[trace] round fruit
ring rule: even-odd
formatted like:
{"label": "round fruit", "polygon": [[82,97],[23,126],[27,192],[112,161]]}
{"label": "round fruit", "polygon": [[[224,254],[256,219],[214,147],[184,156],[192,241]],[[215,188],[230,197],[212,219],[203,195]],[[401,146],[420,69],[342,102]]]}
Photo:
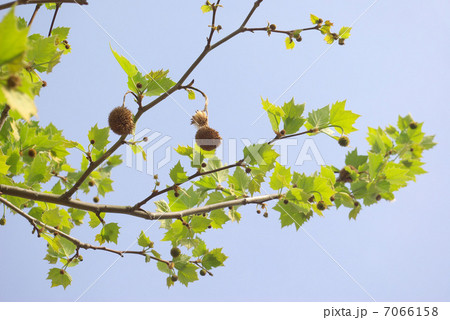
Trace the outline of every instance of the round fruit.
{"label": "round fruit", "polygon": [[181,253],[180,249],[176,247],[175,247],[171,249],[170,253],[173,258],[174,258],[178,257]]}
{"label": "round fruit", "polygon": [[338,141],[339,145],[343,147],[347,147],[348,146],[350,141],[348,137],[346,136],[341,136]]}
{"label": "round fruit", "polygon": [[379,193],[376,197],[376,200],[379,201],[383,198],[382,197]]}
{"label": "round fruit", "polygon": [[176,275],[172,275],[171,278],[172,281],[175,282],[178,280],[178,276]]}
{"label": "round fruit", "polygon": [[318,202],[316,206],[318,210],[322,211],[326,209],[327,207],[324,201],[322,201],[322,200]]}
{"label": "round fruit", "polygon": [[110,114],[108,119],[109,125],[112,131],[118,135],[131,134],[135,128],[134,117],[132,113],[128,108],[124,107],[117,107],[112,110]]}
{"label": "round fruit", "polygon": [[36,150],[33,148],[32,148],[28,150],[28,156],[32,158],[35,158],[37,154]]}
{"label": "round fruit", "polygon": [[289,202],[286,198],[283,202],[286,206]]}
{"label": "round fruit", "polygon": [[96,196],[93,198],[93,202],[96,203],[100,202],[99,201],[99,197],[97,196]]}
{"label": "round fruit", "polygon": [[96,184],[95,183],[93,180],[90,180],[88,183],[89,186],[92,187]]}
{"label": "round fruit", "polygon": [[269,29],[273,31],[276,30],[277,26],[274,24],[270,24],[269,28],[271,28]]}
{"label": "round fruit", "polygon": [[414,130],[415,129],[417,129],[418,125],[418,123],[413,121],[413,123],[412,121],[409,125],[410,128]]}
{"label": "round fruit", "polygon": [[200,269],[200,274],[201,276],[205,276],[207,273],[203,268],[201,271]]}
{"label": "round fruit", "polygon": [[14,89],[20,86],[21,84],[21,80],[19,76],[14,74],[7,79],[7,84],[8,88],[13,89]]}
{"label": "round fruit", "polygon": [[268,218],[268,212],[266,212],[262,215],[266,218]]}
{"label": "round fruit", "polygon": [[6,223],[6,218],[4,217],[3,216],[0,220],[0,225],[4,226]]}
{"label": "round fruit", "polygon": [[198,129],[198,130],[195,136],[196,143],[200,146],[200,148],[206,151],[211,151],[216,149],[221,143],[221,139],[222,139],[219,133],[215,130],[207,126],[203,126]]}

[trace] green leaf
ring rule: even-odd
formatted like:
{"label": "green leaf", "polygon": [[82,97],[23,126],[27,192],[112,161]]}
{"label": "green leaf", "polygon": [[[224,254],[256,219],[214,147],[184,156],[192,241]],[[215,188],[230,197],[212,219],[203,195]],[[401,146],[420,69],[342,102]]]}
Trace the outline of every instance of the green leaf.
{"label": "green leaf", "polygon": [[335,40],[332,34],[331,33],[327,33],[324,39],[328,44],[332,44]]}
{"label": "green leaf", "polygon": [[143,231],[142,230],[138,238],[138,245],[143,247],[145,248],[150,246],[151,244],[151,242],[148,236],[147,237]]}
{"label": "green leaf", "polygon": [[358,155],[357,150],[357,148],[355,148],[352,152],[348,152],[347,156],[346,154],[345,164],[347,165],[351,165],[358,169],[358,167],[366,163],[368,158],[368,156],[366,156]]}
{"label": "green leaf", "polygon": [[[99,224],[100,226],[101,221],[100,220],[94,212],[89,212],[90,219],[89,223],[88,223],[91,228],[96,228]],[[105,213],[103,212],[99,214],[102,219],[104,219],[105,215]]]}
{"label": "green leaf", "polygon": [[187,228],[184,226],[180,220],[177,220],[171,224],[169,229],[166,233],[162,240],[163,241],[171,241],[173,246],[177,246],[179,241],[187,237],[189,233]]}
{"label": "green leaf", "polygon": [[211,223],[211,220],[204,217],[198,216],[193,216],[189,224],[190,224],[191,230],[196,233],[201,233],[205,231]]}
{"label": "green leaf", "polygon": [[15,59],[21,56],[25,51],[27,47],[27,40],[28,28],[18,29],[17,24],[17,20],[14,14],[14,6],[3,18],[3,19],[0,23],[0,66],[10,62]]}
{"label": "green leaf", "polygon": [[174,191],[168,192],[168,196],[169,204],[171,211],[178,211],[182,210],[189,209],[197,205],[201,199],[199,194],[192,186],[187,190],[180,188],[178,192],[179,196],[176,198]]}
{"label": "green leaf", "polygon": [[203,255],[208,251],[206,247],[206,245],[204,241],[198,238],[197,238],[199,241],[197,245],[193,251],[192,252],[193,256],[195,257],[199,257]]}
{"label": "green leaf", "polygon": [[59,209],[57,208],[49,210],[48,210],[43,213],[42,216],[42,222],[43,222],[48,225],[53,227],[60,226],[58,225],[62,222],[62,218],[60,214],[59,213]]}
{"label": "green leaf", "polygon": [[[345,109],[346,101],[336,102],[336,103],[332,105],[330,112],[330,121],[329,119],[330,124],[341,127],[346,134],[356,131],[357,129],[353,127],[353,123],[361,116]],[[337,131],[340,128],[336,128]]]}
{"label": "green leaf", "polygon": [[241,167],[237,167],[233,175],[234,176],[229,176],[228,183],[230,187],[233,190],[240,194],[244,194],[248,188],[251,179],[245,172]]}
{"label": "green leaf", "polygon": [[403,187],[407,186],[407,181],[412,180],[411,176],[409,175],[409,171],[408,169],[404,169],[402,165],[400,164],[390,162],[388,163],[387,163],[383,171],[386,177],[386,179],[390,184],[391,188],[390,189],[391,192],[396,191]]}
{"label": "green leaf", "polygon": [[222,253],[222,248],[218,248],[211,250],[209,253],[205,254],[202,260],[202,264],[204,268],[210,270],[211,268],[215,268],[221,266],[223,266],[224,261],[228,258],[227,257],[226,255]]}
{"label": "green leaf", "polygon": [[329,125],[330,123],[330,111],[329,106],[326,106],[320,109],[311,111],[308,115],[307,124],[306,122],[305,126],[308,130],[314,128],[320,129],[325,127]]}
{"label": "green leaf", "polygon": [[372,179],[376,176],[379,171],[384,159],[384,157],[382,154],[378,154],[370,152],[368,152],[369,166],[369,174]]}
{"label": "green leaf", "polygon": [[70,275],[65,270],[57,268],[53,268],[49,270],[49,271],[47,279],[52,281],[52,283],[51,287],[62,286],[64,287],[64,289],[69,285],[71,284],[72,279]]}
{"label": "green leaf", "polygon": [[202,12],[205,13],[209,12],[213,10],[211,5],[209,4],[204,4],[206,5],[202,5],[201,8]]}
{"label": "green leaf", "polygon": [[160,70],[156,72],[152,71],[144,77],[149,81],[144,90],[144,95],[149,96],[158,96],[163,93],[165,93],[176,84],[176,83],[166,76],[170,70]]}
{"label": "green leaf", "polygon": [[342,27],[339,32],[339,37],[342,39],[348,39],[350,36],[350,32],[352,28],[350,27]]}
{"label": "green leaf", "polygon": [[310,19],[313,25],[314,24],[318,24],[319,22],[319,18],[316,16],[312,14],[310,14]]}
{"label": "green leaf", "polygon": [[[218,157],[215,156],[208,159],[207,166],[205,167],[205,171],[210,171],[218,169],[222,167],[223,165],[221,161]],[[220,171],[209,174],[208,177],[212,177],[217,183],[222,183],[222,182],[227,180],[229,170],[227,169],[225,170],[220,170]]]}
{"label": "green leaf", "polygon": [[268,99],[264,100],[261,98],[263,109],[267,112],[272,128],[275,132],[279,132],[279,126],[281,121],[281,117],[284,116],[284,112],[282,108],[273,104],[268,101]]}
{"label": "green leaf", "polygon": [[360,205],[359,205],[355,207],[350,211],[349,215],[349,219],[354,219],[355,221],[358,214],[361,210],[362,206]]}
{"label": "green leaf", "polygon": [[110,141],[108,141],[109,133],[109,127],[104,127],[106,128],[100,129],[98,128],[97,124],[93,127],[92,127],[88,134],[88,137],[90,141],[94,140],[94,142],[93,147],[98,150],[103,150],[107,145]]}
{"label": "green leaf", "polygon": [[181,269],[179,269],[178,274],[178,281],[184,285],[188,287],[188,283],[198,280],[198,276],[197,271],[196,271],[198,267],[193,264],[189,263],[188,263]]}
{"label": "green leaf", "polygon": [[211,224],[212,228],[217,229],[222,228],[223,224],[224,224],[231,219],[225,214],[223,209],[219,209],[217,210],[213,210],[210,214],[209,218],[211,219]]}
{"label": "green leaf", "polygon": [[179,160],[178,163],[172,168],[170,172],[170,176],[172,180],[175,184],[178,184],[187,181],[188,179],[187,173],[185,172],[183,166],[182,168],[181,164]]}
{"label": "green leaf", "polygon": [[290,168],[287,168],[281,165],[277,162],[275,168],[275,169],[270,179],[270,187],[274,190],[279,190],[285,187],[289,188],[290,183],[292,179],[292,175],[290,171]]}
{"label": "green leaf", "polygon": [[273,150],[273,146],[266,143],[264,144],[258,144],[245,147],[243,151],[244,155],[245,162],[251,165],[258,165],[262,171],[269,171],[275,167],[275,161],[279,155],[277,152]]}
{"label": "green leaf", "polygon": [[233,206],[233,208],[229,210],[228,215],[232,222],[237,222],[238,224],[241,219],[241,215]]}
{"label": "green leaf", "polygon": [[120,55],[115,51],[113,50],[111,46],[110,47],[110,48],[113,54],[117,61],[125,72],[129,77],[132,77],[138,73],[138,71],[137,67],[129,62],[125,57]]}
{"label": "green leaf", "polygon": [[2,92],[5,98],[8,105],[10,106],[11,110],[17,111],[24,120],[29,121],[31,117],[37,115],[37,109],[33,100],[30,96],[22,92],[15,90],[10,90],[2,86]]}
{"label": "green leaf", "polygon": [[70,214],[72,221],[77,225],[79,225],[83,223],[83,220],[87,212],[79,209],[71,208],[69,208],[68,211]]}
{"label": "green leaf", "polygon": [[304,113],[305,104],[296,105],[293,98],[291,101],[284,104],[282,108],[284,112],[284,114],[282,117],[286,134],[293,134],[297,132],[301,127],[305,123],[306,119],[300,116]]}
{"label": "green leaf", "polygon": [[109,223],[104,225],[100,233],[96,235],[95,240],[102,244],[106,242],[112,242],[116,244],[118,239],[119,231],[120,228],[117,223]]}
{"label": "green leaf", "polygon": [[194,91],[190,89],[187,90],[188,94],[188,99],[191,100],[195,100],[196,96]]}
{"label": "green leaf", "polygon": [[27,185],[31,186],[37,183],[41,183],[46,182],[50,179],[51,175],[50,171],[47,167],[47,160],[44,154],[39,153],[34,159],[30,167],[28,172],[26,172],[25,177],[25,181]]}
{"label": "green leaf", "polygon": [[285,41],[286,49],[291,50],[295,48],[295,43],[292,38],[288,36],[288,37],[285,38]]}
{"label": "green leaf", "polygon": [[302,224],[308,220],[310,216],[309,212],[311,211],[310,206],[306,203],[294,203],[294,201],[289,201],[287,205],[281,200],[272,208],[280,213],[280,221],[282,227],[288,226],[294,224],[297,231],[302,225]]}

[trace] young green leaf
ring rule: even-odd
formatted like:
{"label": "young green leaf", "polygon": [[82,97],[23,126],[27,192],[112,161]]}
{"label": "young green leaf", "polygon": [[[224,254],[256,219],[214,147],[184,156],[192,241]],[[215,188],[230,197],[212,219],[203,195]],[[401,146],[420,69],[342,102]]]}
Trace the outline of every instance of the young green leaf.
{"label": "young green leaf", "polygon": [[49,271],[47,279],[52,281],[52,283],[51,287],[62,286],[64,287],[64,289],[69,285],[71,284],[72,280],[71,276],[65,270],[57,268],[53,268]]}

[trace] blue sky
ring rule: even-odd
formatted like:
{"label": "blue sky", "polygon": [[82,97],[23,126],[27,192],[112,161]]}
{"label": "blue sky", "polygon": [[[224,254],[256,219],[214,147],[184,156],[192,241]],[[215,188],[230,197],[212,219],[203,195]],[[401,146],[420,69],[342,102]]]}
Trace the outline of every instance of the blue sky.
{"label": "blue sky", "polygon": [[[64,291],[61,287],[51,289],[46,276],[50,266],[42,259],[45,255],[45,242],[33,236],[28,223],[18,216],[7,215],[7,226],[0,228],[0,301],[74,301],[81,296],[80,301],[371,301],[370,295],[378,301],[448,301],[450,297],[450,238],[448,230],[450,219],[447,203],[449,141],[446,137],[450,98],[448,94],[450,46],[448,42],[450,4],[446,1],[378,1],[367,11],[374,1],[275,1],[265,0],[248,25],[252,27],[266,26],[269,20],[283,30],[309,26],[309,13],[329,19],[339,26],[355,24],[346,45],[329,47],[318,33],[307,33],[294,50],[285,50],[283,36],[274,35],[269,38],[264,33],[242,34],[209,54],[189,78],[210,97],[210,124],[224,136],[225,151],[229,146],[228,139],[248,139],[252,141],[273,136],[266,116],[258,118],[262,112],[261,97],[274,101],[292,85],[277,102],[281,103],[294,97],[296,102],[305,103],[307,111],[347,98],[347,108],[363,116],[355,123],[359,130],[351,135],[351,146],[367,152],[366,128],[395,124],[399,115],[412,114],[416,121],[425,122],[424,131],[436,135],[437,146],[425,154],[427,174],[400,191],[395,202],[385,202],[363,209],[356,221],[349,221],[345,210],[328,210],[324,218],[314,217],[297,233],[293,227],[281,229],[277,212],[270,210],[268,220],[256,214],[254,206],[242,209],[243,218],[240,224],[227,224],[223,230],[208,232],[204,238],[210,247],[222,247],[229,257],[224,267],[186,288],[178,284],[170,289],[165,286],[165,276],[151,263],[146,265],[141,257],[120,258],[105,252],[83,252],[84,262],[70,271],[74,283]],[[173,79],[179,78],[202,50],[211,16],[200,12],[201,1],[127,1],[91,1],[90,6],[63,5],[55,25],[72,27],[69,37],[72,50],[45,80],[49,83],[37,101],[40,121],[44,124],[51,122],[63,129],[66,137],[87,144],[87,132],[92,125],[107,126],[108,111],[121,104],[126,87],[126,78],[110,51],[109,44],[146,71],[168,68]],[[178,92],[140,118],[137,131],[149,129],[171,139],[154,154],[156,160],[164,158],[165,147],[190,144],[195,131],[189,124],[189,116],[201,106],[201,100],[188,101],[185,93]],[[147,195],[153,181],[150,176],[124,164],[113,173],[115,191],[104,202],[118,204],[134,203]],[[160,238],[159,224],[111,214],[108,219],[122,225],[118,248],[129,247],[143,228],[154,241]],[[235,29],[246,15],[254,1],[224,1],[218,15],[222,36]],[[341,166],[347,151],[325,136],[317,136],[314,142],[326,163]],[[306,161],[302,167],[293,165],[303,142],[301,137],[298,146],[290,147],[289,160],[295,170],[309,172],[319,169],[314,161]],[[52,14],[41,10],[33,25],[32,32],[47,33]],[[73,233],[86,242],[93,242],[96,232],[84,226]],[[172,151],[172,161],[158,171],[162,184],[169,183],[167,172],[179,160]],[[33,8],[22,6],[16,12],[29,19]],[[81,155],[75,152],[70,156],[73,163],[79,162]],[[162,252],[167,244],[157,243]]]}

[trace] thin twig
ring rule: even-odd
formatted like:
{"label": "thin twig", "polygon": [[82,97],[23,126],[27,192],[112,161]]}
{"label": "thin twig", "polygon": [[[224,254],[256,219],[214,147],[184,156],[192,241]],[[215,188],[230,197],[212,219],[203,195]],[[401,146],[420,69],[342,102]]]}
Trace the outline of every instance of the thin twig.
{"label": "thin twig", "polygon": [[36,15],[38,11],[42,5],[43,4],[36,4],[35,10],[34,10],[32,15],[28,24],[28,27],[30,27],[32,23],[33,22]]}
{"label": "thin twig", "polygon": [[5,124],[6,120],[7,119],[10,108],[10,106],[6,104],[3,110],[2,111],[0,118],[0,130],[2,129],[4,124]]}
{"label": "thin twig", "polygon": [[16,1],[12,1],[5,4],[0,5],[0,10],[6,9],[11,7],[15,5],[39,4],[52,3],[50,4],[58,3],[56,4],[67,3],[72,3],[80,5],[88,5],[88,2],[85,0],[52,0],[54,1],[46,0],[20,0]]}
{"label": "thin twig", "polygon": [[218,0],[217,3],[213,4],[212,20],[210,34],[207,40],[206,48],[209,48],[211,44],[212,39],[215,31],[216,31],[215,23],[216,17],[216,13],[219,6],[221,0]]}
{"label": "thin twig", "polygon": [[173,184],[173,185],[159,191],[155,191],[146,198],[135,205],[134,204],[133,209],[138,209],[140,208],[149,201],[154,198],[169,191],[173,190],[177,187],[195,178],[206,175],[214,173],[225,170],[242,165],[242,164],[244,160],[242,159],[233,164],[214,169],[215,170],[203,171],[205,172],[198,171],[190,176],[184,181],[180,183]]}
{"label": "thin twig", "polygon": [[181,86],[180,89],[189,90],[193,90],[199,92],[204,98],[205,99],[204,110],[208,117],[208,110],[209,100],[207,95],[201,90],[197,88],[192,86],[193,82],[192,80],[191,83],[186,86]]}
{"label": "thin twig", "polygon": [[56,7],[52,20],[49,31],[48,36],[49,38],[51,35],[52,31],[56,17],[61,6],[61,3],[58,3],[56,6]]}
{"label": "thin twig", "polygon": [[74,244],[77,248],[77,256],[78,254],[78,249],[81,248],[88,250],[88,249],[105,251],[117,254],[121,256],[125,254],[136,254],[149,257],[154,260],[169,264],[170,262],[166,260],[152,256],[148,255],[145,251],[116,250],[101,246],[96,246],[86,243],[84,243],[78,239],[65,233],[58,229],[47,225],[39,220],[29,215],[4,198],[0,196],[0,202],[1,202],[12,210],[20,215],[26,219],[36,230],[38,226],[52,233],[68,240]]}
{"label": "thin twig", "polygon": [[[184,82],[210,51],[211,51],[238,34],[243,32],[246,24],[257,8],[263,0],[257,0],[254,4],[250,12],[245,19],[239,29],[209,47],[205,47],[205,48],[173,87],[148,104],[140,107],[135,115],[135,122],[147,111],[158,104],[180,88]],[[78,189],[81,185],[97,167],[101,164],[121,146],[127,135],[122,135],[110,149],[109,149],[98,159],[94,162],[90,163],[88,168],[71,188],[61,196],[61,199],[69,199]]]}

